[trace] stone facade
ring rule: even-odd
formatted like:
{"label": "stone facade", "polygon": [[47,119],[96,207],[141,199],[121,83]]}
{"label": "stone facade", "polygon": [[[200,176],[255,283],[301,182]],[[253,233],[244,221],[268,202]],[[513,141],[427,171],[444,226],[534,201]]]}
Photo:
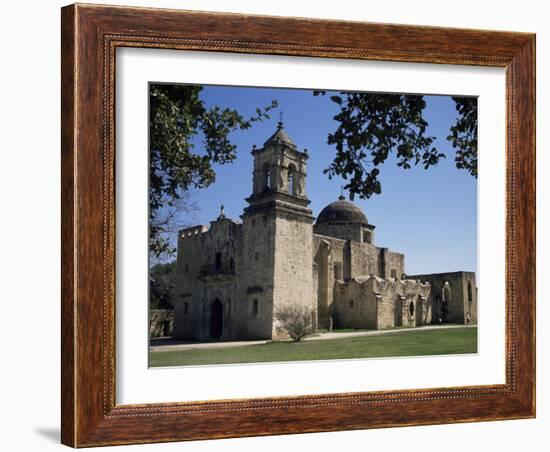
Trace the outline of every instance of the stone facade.
{"label": "stone facade", "polygon": [[207,226],[200,225],[180,231],[178,241],[177,274],[177,298],[174,313],[174,337],[184,339],[260,339],[281,337],[281,331],[274,312],[288,304],[305,306],[311,311],[314,328],[325,328],[331,323],[337,328],[357,328],[380,329],[398,327],[414,327],[440,321],[443,309],[446,315],[442,322],[477,322],[477,297],[474,274],[465,272],[434,275],[405,276],[404,255],[375,245],[374,234],[375,228],[360,209],[342,196],[321,211],[315,222],[306,193],[307,152],[299,150],[280,125],[262,148],[253,148],[254,162],[252,192],[239,222],[226,217],[222,207],[219,217]]}

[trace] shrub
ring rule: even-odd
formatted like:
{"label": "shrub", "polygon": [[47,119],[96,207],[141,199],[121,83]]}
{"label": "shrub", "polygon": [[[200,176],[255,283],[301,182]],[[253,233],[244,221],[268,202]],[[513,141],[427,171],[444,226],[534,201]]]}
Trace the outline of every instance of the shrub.
{"label": "shrub", "polygon": [[278,308],[275,312],[275,318],[279,323],[280,328],[286,331],[286,332],[294,342],[299,342],[308,335],[313,332],[313,312],[311,308],[307,306],[290,304]]}

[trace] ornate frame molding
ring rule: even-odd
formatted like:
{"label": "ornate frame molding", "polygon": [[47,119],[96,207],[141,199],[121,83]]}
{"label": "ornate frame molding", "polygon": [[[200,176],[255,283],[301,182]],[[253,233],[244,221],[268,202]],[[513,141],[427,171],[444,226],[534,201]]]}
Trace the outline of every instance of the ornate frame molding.
{"label": "ornate frame molding", "polygon": [[[75,447],[292,433],[534,417],[535,413],[535,36],[531,34],[274,17],[86,5],[75,4],[62,9],[62,443]],[[115,404],[115,171],[115,55],[117,47],[136,47],[266,54],[505,67],[506,71],[507,136],[506,273],[506,384],[499,385],[232,400],[120,406]]]}

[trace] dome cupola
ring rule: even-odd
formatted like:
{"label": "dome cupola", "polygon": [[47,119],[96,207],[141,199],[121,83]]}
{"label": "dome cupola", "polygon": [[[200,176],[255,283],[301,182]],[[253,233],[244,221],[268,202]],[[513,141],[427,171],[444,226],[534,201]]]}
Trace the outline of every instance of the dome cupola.
{"label": "dome cupola", "polygon": [[355,223],[368,225],[368,219],[361,209],[351,202],[345,199],[344,195],[340,195],[338,200],[326,206],[320,213],[315,224],[340,223]]}

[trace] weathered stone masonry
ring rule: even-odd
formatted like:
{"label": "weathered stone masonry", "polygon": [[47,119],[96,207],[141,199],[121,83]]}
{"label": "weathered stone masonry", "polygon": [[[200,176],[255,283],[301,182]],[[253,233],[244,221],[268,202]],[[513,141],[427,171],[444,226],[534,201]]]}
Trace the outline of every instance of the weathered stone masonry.
{"label": "weathered stone masonry", "polygon": [[253,188],[240,222],[227,218],[222,210],[218,218],[210,223],[209,227],[200,225],[180,231],[178,241],[177,274],[177,297],[174,315],[174,336],[183,339],[240,339],[275,338],[281,335],[274,313],[279,307],[289,304],[308,306],[315,327],[326,328],[332,320],[334,328],[358,328],[379,329],[399,327],[413,327],[440,322],[477,323],[477,292],[474,273],[466,272],[405,276],[404,255],[375,245],[375,228],[360,209],[342,196],[322,210],[316,220],[308,206],[310,202],[306,194],[307,152],[299,150],[280,124],[262,148],[254,148]]}

